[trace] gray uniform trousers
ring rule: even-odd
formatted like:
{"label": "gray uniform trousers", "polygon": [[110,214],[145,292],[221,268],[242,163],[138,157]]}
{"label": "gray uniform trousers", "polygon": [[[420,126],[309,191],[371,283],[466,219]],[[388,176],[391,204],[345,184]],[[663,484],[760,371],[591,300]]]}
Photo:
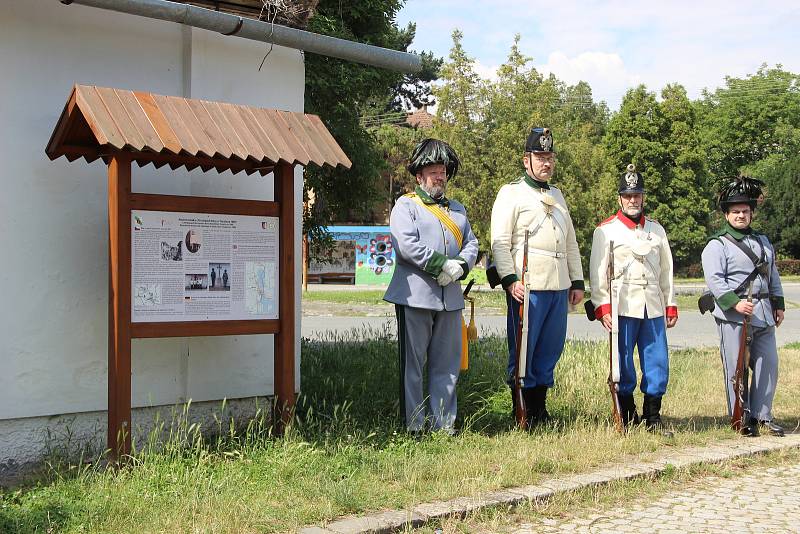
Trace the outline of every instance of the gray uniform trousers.
{"label": "gray uniform trousers", "polygon": [[[423,430],[427,419],[434,430],[453,431],[457,410],[456,387],[459,372],[462,341],[461,321],[462,310],[437,311],[396,304],[398,323],[398,336],[400,353],[401,401],[406,427],[411,431]],[[423,371],[427,363],[428,379],[428,411],[423,396]]]}
{"label": "gray uniform trousers", "polygon": [[[750,326],[752,337],[750,348],[750,372],[749,399],[745,399],[744,407],[745,411],[750,410],[750,416],[762,421],[772,420],[772,405],[778,377],[778,358],[774,326],[760,327]],[[721,342],[720,347],[728,404],[728,412],[731,416],[735,400],[734,381],[743,325],[716,319]]]}

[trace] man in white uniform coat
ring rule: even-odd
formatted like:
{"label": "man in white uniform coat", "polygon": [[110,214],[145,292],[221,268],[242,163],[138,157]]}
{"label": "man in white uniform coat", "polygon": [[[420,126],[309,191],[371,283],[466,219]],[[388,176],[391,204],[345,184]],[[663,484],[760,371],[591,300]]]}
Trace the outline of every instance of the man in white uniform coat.
{"label": "man in white uniform coat", "polygon": [[[618,190],[620,208],[616,214],[602,222],[594,231],[590,262],[591,300],[596,318],[610,331],[613,320],[611,312],[617,315],[619,332],[618,336],[620,381],[618,394],[624,424],[638,423],[634,396],[637,380],[633,357],[634,348],[637,347],[642,374],[640,389],[643,394],[643,417],[649,430],[664,431],[660,416],[662,398],[666,391],[669,374],[668,351],[666,329],[676,325],[678,313],[674,292],[672,255],[665,230],[658,222],[644,215],[644,178],[631,163],[621,177]],[[607,270],[612,242],[614,265],[613,282],[619,290],[613,301],[607,278]]]}

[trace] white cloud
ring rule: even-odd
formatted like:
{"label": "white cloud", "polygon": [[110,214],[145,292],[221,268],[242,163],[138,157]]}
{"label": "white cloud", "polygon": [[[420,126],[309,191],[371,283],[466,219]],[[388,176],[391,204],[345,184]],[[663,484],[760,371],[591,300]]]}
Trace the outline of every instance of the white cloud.
{"label": "white cloud", "polygon": [[482,64],[479,60],[475,60],[473,64],[473,68],[476,74],[485,80],[490,81],[496,81],[498,78],[497,72],[498,68],[498,65],[486,65]]}
{"label": "white cloud", "polygon": [[592,89],[595,100],[605,100],[611,108],[616,107],[621,99],[622,94],[629,88],[639,84],[643,81],[639,75],[629,72],[619,54],[599,51],[592,51],[582,52],[575,56],[571,57],[560,51],[549,54],[547,63],[543,65],[537,65],[537,69],[546,75],[551,73],[568,84],[573,85],[580,81],[585,81],[589,83]]}
{"label": "white cloud", "polygon": [[520,51],[532,57],[537,68],[551,72],[570,83],[583,79],[590,83],[597,98],[606,99],[613,110],[628,88],[644,82],[649,90],[657,92],[668,83],[677,82],[685,86],[691,97],[698,97],[703,87],[715,88],[723,85],[726,74],[738,77],[755,72],[762,63],[781,64],[789,71],[800,72],[800,53],[796,29],[800,23],[800,3],[796,0],[772,0],[758,4],[750,0],[673,0],[669,2],[622,0],[583,0],[551,3],[544,7],[527,0],[408,0],[402,13],[406,20],[419,20],[416,45],[446,58],[451,44],[450,31],[456,26],[464,33],[463,45],[467,54],[476,58],[481,67],[475,71],[491,80],[493,67],[505,61],[515,33],[521,34]]}

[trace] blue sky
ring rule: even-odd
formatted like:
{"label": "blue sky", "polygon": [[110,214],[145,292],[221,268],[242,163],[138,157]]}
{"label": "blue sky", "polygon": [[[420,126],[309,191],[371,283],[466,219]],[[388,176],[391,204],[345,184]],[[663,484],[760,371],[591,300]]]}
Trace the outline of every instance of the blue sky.
{"label": "blue sky", "polygon": [[417,22],[417,36],[411,47],[416,50],[429,50],[441,57],[446,57],[452,44],[451,33],[456,27],[464,33],[463,44],[468,55],[476,59],[476,72],[489,79],[507,56],[515,33],[521,34],[521,49],[541,72],[552,73],[570,84],[584,79],[592,86],[595,98],[605,100],[613,110],[617,108],[626,90],[640,83],[646,84],[650,90],[658,90],[668,83],[678,82],[685,86],[691,98],[698,98],[703,88],[715,88],[724,84],[725,74],[739,77],[755,72],[762,63],[778,64],[795,73],[800,73],[800,0],[724,1],[613,1],[433,0],[408,0],[398,15],[398,23]]}

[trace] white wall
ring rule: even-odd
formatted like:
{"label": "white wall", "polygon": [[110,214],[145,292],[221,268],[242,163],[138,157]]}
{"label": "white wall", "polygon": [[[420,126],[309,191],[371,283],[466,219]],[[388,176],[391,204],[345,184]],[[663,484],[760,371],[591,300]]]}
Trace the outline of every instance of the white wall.
{"label": "white wall", "polygon": [[[75,5],[67,7],[53,0],[3,2],[0,23],[0,227],[0,429],[8,435],[14,432],[11,420],[44,416],[102,411],[107,408],[107,203],[106,165],[99,161],[87,165],[83,159],[69,164],[64,157],[51,163],[43,151],[74,82],[297,111],[303,111],[304,64],[301,51],[275,46],[260,73],[257,69],[267,48],[264,44],[153,20]],[[271,394],[273,390],[273,336],[235,336],[212,338],[134,340],[132,354],[132,406],[168,405],[189,399],[200,401]],[[177,171],[133,167],[133,190],[140,192],[272,200],[272,177]],[[296,202],[296,258],[300,253],[300,201]],[[302,171],[297,168],[295,197],[301,199]],[[297,337],[297,382],[299,387],[299,341]],[[299,337],[299,291],[296,318]]]}

